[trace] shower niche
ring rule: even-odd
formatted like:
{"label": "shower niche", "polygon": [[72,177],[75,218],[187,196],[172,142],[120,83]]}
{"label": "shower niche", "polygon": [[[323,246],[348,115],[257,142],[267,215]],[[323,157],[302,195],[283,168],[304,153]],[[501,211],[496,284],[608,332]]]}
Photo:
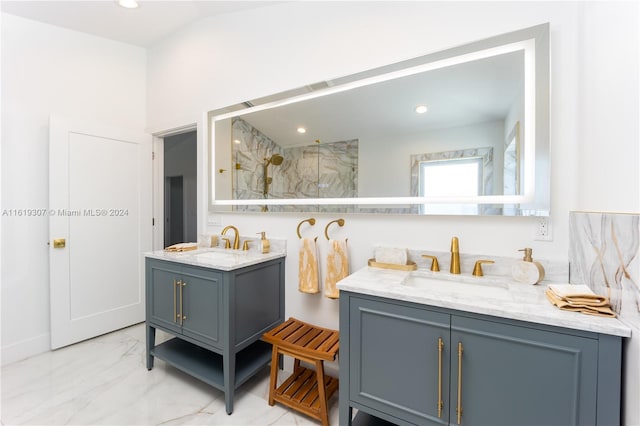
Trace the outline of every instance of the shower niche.
{"label": "shower niche", "polygon": [[[232,154],[233,167],[232,192],[234,200],[317,198],[353,198],[358,196],[358,140],[338,141],[315,141],[310,144],[292,145],[280,144],[244,119],[237,117],[232,122]],[[266,205],[239,205],[234,207],[236,211],[265,211]],[[296,205],[268,205],[268,211],[296,211]],[[306,210],[301,205],[301,211]]]}

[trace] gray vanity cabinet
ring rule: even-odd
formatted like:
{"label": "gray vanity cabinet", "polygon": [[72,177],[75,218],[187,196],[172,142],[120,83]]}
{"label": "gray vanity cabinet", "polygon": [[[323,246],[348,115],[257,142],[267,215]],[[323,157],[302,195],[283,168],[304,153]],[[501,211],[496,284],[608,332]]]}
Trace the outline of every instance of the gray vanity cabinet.
{"label": "gray vanity cabinet", "polygon": [[[351,401],[370,407],[416,424],[448,424],[448,413],[444,401],[449,395],[449,353],[450,315],[362,298],[350,304],[350,315],[349,336],[353,336],[349,353],[349,394]],[[341,342],[341,370],[345,352]],[[341,381],[341,394],[344,390],[344,385]]]}
{"label": "gray vanity cabinet", "polygon": [[[237,269],[226,271],[146,257],[146,292],[147,368],[151,371],[156,357],[181,370],[223,391],[227,413],[231,414],[233,410],[233,398],[235,389],[265,367],[271,361],[271,345],[261,341],[262,334],[284,321],[284,257],[269,260]],[[156,329],[169,333],[173,338],[156,345]]]}
{"label": "gray vanity cabinet", "polygon": [[361,419],[376,419],[372,424],[381,424],[381,420],[403,425],[530,425],[549,426],[619,424],[620,406],[621,340],[616,337],[516,321],[341,291],[340,304],[341,355],[340,360],[340,425],[349,425],[352,421],[352,407],[360,410],[353,424],[369,424]]}
{"label": "gray vanity cabinet", "polygon": [[150,321],[172,331],[183,334],[215,347],[221,348],[220,331],[222,308],[222,273],[212,270],[182,266],[169,262],[151,262],[148,290],[148,295],[150,302],[148,306],[148,314]]}
{"label": "gray vanity cabinet", "polygon": [[468,426],[477,425],[511,426],[520,425],[596,425],[598,341],[596,339],[520,325],[507,324],[497,320],[486,320],[452,314],[451,335],[451,376],[452,390],[449,408],[451,423],[458,424],[457,407],[462,407],[461,423]]}

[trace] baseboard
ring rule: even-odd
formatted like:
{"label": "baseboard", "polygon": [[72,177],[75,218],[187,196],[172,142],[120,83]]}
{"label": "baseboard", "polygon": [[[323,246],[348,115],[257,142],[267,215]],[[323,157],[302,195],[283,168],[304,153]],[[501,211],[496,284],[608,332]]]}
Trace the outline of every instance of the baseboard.
{"label": "baseboard", "polygon": [[2,345],[1,364],[3,366],[46,352],[50,351],[50,342],[51,338],[49,332],[35,337],[7,345]]}

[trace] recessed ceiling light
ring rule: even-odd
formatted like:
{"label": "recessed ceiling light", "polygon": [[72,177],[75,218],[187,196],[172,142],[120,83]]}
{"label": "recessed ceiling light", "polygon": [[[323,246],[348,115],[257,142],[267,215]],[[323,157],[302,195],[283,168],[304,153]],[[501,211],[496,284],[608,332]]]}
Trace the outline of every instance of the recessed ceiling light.
{"label": "recessed ceiling light", "polygon": [[302,127],[298,127],[297,130],[297,132],[302,134],[306,133],[306,128]]}
{"label": "recessed ceiling light", "polygon": [[426,113],[428,109],[427,106],[423,105],[418,105],[417,107],[416,105],[415,112],[418,114],[422,114]]}
{"label": "recessed ceiling light", "polygon": [[235,144],[239,144],[242,142],[238,139],[234,139],[233,141]]}
{"label": "recessed ceiling light", "polygon": [[132,9],[139,7],[139,5],[137,1],[135,0],[117,0],[117,3],[121,6],[125,8]]}

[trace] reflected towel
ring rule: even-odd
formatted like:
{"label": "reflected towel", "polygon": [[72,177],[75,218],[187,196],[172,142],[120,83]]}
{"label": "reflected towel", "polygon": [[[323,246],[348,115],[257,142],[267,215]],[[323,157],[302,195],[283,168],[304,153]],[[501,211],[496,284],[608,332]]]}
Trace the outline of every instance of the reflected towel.
{"label": "reflected towel", "polygon": [[605,297],[594,294],[587,286],[571,285],[575,290],[570,289],[565,285],[558,286],[556,285],[549,285],[545,292],[547,299],[554,305],[560,309],[570,311],[605,317],[616,317],[615,312],[610,308],[609,300]]}
{"label": "reflected towel", "polygon": [[298,290],[305,293],[319,293],[318,263],[317,256],[317,248],[315,240],[316,239],[304,238],[300,240],[299,261],[299,285]]}
{"label": "reflected towel", "polygon": [[327,257],[327,267],[324,290],[325,289],[324,295],[329,298],[339,298],[339,292],[336,286],[336,283],[349,275],[349,263],[347,251],[347,239],[343,240],[329,240],[329,245]]}

